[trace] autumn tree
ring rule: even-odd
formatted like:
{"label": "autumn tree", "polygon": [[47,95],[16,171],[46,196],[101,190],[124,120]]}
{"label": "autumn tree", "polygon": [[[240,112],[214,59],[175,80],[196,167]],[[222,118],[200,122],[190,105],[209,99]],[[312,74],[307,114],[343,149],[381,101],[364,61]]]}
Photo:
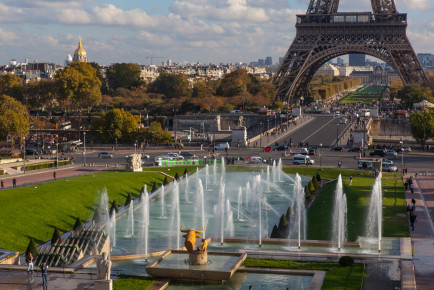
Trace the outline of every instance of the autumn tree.
{"label": "autumn tree", "polygon": [[24,136],[28,134],[29,126],[29,114],[27,109],[22,103],[15,99],[6,95],[0,95],[0,139],[5,140],[9,134],[13,137],[20,137]]}
{"label": "autumn tree", "polygon": [[32,81],[25,85],[24,90],[24,96],[26,100],[26,103],[29,108],[42,109],[54,106],[54,103],[57,97],[56,92],[56,81],[49,79],[43,79],[40,81]]}
{"label": "autumn tree", "polygon": [[228,97],[232,97],[240,94],[244,92],[248,92],[252,94],[254,93],[255,86],[254,86],[257,81],[253,76],[249,75],[245,69],[239,69],[225,75],[221,81],[220,85],[217,90],[217,94],[221,96]]}
{"label": "autumn tree", "polygon": [[131,142],[137,139],[139,118],[121,109],[114,109],[102,115],[101,118],[95,118],[92,122],[92,127],[97,135],[99,135],[100,139],[104,141],[112,141],[118,140],[118,142]]}
{"label": "autumn tree", "polygon": [[161,73],[155,81],[149,85],[149,91],[152,92],[165,95],[167,99],[185,97],[189,98],[192,94],[192,90],[188,81],[187,76],[183,74],[179,74]]}
{"label": "autumn tree", "polygon": [[97,71],[92,65],[81,62],[73,62],[66,68],[57,72],[55,78],[58,82],[59,93],[63,98],[65,100],[71,101],[74,106],[78,108],[88,108],[100,104],[102,99],[101,88],[102,83],[98,76]]}
{"label": "autumn tree", "polygon": [[141,69],[140,65],[132,63],[116,63],[109,67],[106,73],[107,78],[109,86],[113,91],[119,88],[132,89],[130,88],[141,86],[145,84],[145,83],[141,77]]}
{"label": "autumn tree", "polygon": [[216,90],[206,82],[202,79],[196,79],[194,83],[192,97],[195,98],[206,98],[215,95]]}
{"label": "autumn tree", "polygon": [[432,100],[432,92],[429,88],[425,87],[423,87],[419,84],[413,84],[405,86],[397,93],[397,98],[401,99],[401,103],[408,108],[412,107],[414,103],[417,103],[423,100]]}
{"label": "autumn tree", "polygon": [[23,101],[23,79],[20,77],[14,74],[2,74],[4,75],[0,75],[0,95],[4,94],[14,98],[20,101]]}
{"label": "autumn tree", "polygon": [[169,143],[173,142],[171,135],[169,131],[163,129],[160,122],[155,121],[151,123],[149,129],[148,127],[145,133],[145,137],[148,143]]}
{"label": "autumn tree", "polygon": [[416,141],[420,144],[425,148],[426,141],[434,137],[434,111],[429,110],[425,109],[422,111],[413,113],[410,118],[411,132]]}

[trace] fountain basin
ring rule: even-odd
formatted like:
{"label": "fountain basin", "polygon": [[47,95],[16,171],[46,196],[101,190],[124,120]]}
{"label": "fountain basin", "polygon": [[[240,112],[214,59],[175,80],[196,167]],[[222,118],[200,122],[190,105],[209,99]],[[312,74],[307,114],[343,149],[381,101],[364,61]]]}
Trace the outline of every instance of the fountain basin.
{"label": "fountain basin", "polygon": [[188,251],[174,250],[169,250],[161,256],[146,268],[148,274],[155,277],[179,280],[219,281],[221,282],[229,280],[247,257],[247,253],[234,253],[208,252],[208,257],[209,263],[205,265],[190,265],[187,260],[189,255]]}

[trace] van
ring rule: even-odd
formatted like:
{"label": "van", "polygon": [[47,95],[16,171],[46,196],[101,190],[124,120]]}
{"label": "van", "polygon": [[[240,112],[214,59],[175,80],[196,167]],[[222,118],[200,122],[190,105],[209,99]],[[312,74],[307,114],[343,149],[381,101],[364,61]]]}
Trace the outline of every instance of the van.
{"label": "van", "polygon": [[308,165],[312,165],[314,164],[314,160],[309,157],[310,156],[298,154],[293,156],[293,164],[296,165],[301,164]]}
{"label": "van", "polygon": [[249,163],[254,164],[261,164],[265,162],[261,157],[256,156],[252,156],[250,159]]}
{"label": "van", "polygon": [[382,165],[382,171],[387,172],[397,172],[398,170],[397,166],[394,164],[390,162],[383,162]]}

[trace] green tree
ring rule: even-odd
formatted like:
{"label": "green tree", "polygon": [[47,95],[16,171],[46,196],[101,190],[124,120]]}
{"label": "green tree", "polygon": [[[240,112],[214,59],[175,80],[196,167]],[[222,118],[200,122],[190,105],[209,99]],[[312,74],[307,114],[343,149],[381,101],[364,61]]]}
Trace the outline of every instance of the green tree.
{"label": "green tree", "polygon": [[71,101],[76,108],[88,108],[100,104],[102,99],[101,89],[102,83],[98,76],[97,70],[90,64],[79,62],[73,62],[66,68],[57,72],[55,78],[58,84],[59,94],[65,100]]}
{"label": "green tree", "polygon": [[145,136],[146,140],[150,143],[169,143],[173,142],[170,132],[162,129],[161,123],[155,121],[151,123],[149,128],[145,131]]}
{"label": "green tree", "polygon": [[434,137],[434,111],[429,110],[425,109],[422,111],[413,113],[410,118],[411,133],[418,143],[422,145],[425,148],[426,141]]}
{"label": "green tree", "polygon": [[186,98],[190,98],[192,94],[192,90],[188,81],[187,77],[183,74],[179,74],[161,73],[155,81],[149,85],[149,91],[152,92],[165,95],[167,99],[186,97]]}
{"label": "green tree", "polygon": [[401,99],[401,103],[405,105],[408,109],[412,107],[414,103],[417,103],[423,100],[427,100],[432,101],[432,90],[426,87],[423,87],[419,84],[412,84],[410,85],[404,86],[404,88],[398,91],[397,96],[397,98]]}
{"label": "green tree", "polygon": [[113,91],[119,88],[131,89],[134,87],[138,87],[145,84],[141,76],[141,69],[140,65],[132,63],[116,63],[109,67],[106,73],[107,78],[109,86]]}
{"label": "green tree", "polygon": [[154,192],[159,189],[160,186],[159,185],[157,182],[154,182],[152,187],[151,192]]}
{"label": "green tree", "polygon": [[316,191],[318,191],[320,189],[320,185],[317,179],[316,175],[314,175],[312,179],[313,184]]}
{"label": "green tree", "polygon": [[29,242],[29,244],[25,252],[27,257],[30,254],[28,253],[32,253],[32,254],[35,259],[38,254],[39,253],[36,246],[34,241],[32,237]]}
{"label": "green tree", "polygon": [[43,79],[40,81],[32,81],[26,84],[24,88],[24,94],[26,101],[26,105],[30,108],[40,109],[44,109],[47,107],[52,107],[57,96],[57,84],[55,80],[49,79]]}
{"label": "green tree", "polygon": [[180,178],[178,172],[176,172],[174,178],[175,180],[179,181]]}
{"label": "green tree", "polygon": [[217,94],[221,96],[228,97],[232,97],[240,94],[244,92],[249,92],[253,95],[252,91],[255,89],[253,84],[258,81],[252,76],[244,69],[239,69],[225,75],[221,81],[220,85],[217,90]]}
{"label": "green tree", "polygon": [[0,95],[0,140],[5,140],[9,134],[13,137],[20,137],[24,136],[28,134],[29,126],[29,114],[27,108],[17,100],[11,97],[4,95]]}
{"label": "green tree", "polygon": [[111,214],[117,213],[119,212],[119,208],[117,203],[116,200],[113,200],[110,210],[110,214],[113,215]]}
{"label": "green tree", "polygon": [[14,74],[2,74],[4,75],[0,75],[0,95],[4,94],[12,97],[20,101],[23,101],[23,89],[24,91],[23,83],[23,79],[20,77]]}
{"label": "green tree", "polygon": [[77,216],[73,229],[76,232],[81,231],[83,227],[83,224],[80,218],[78,217]]}
{"label": "green tree", "polygon": [[169,183],[167,176],[165,176],[163,183],[164,186],[168,185]]}
{"label": "green tree", "polygon": [[53,245],[61,242],[62,240],[61,234],[58,228],[56,227],[55,227],[51,240],[51,244],[53,247]]}
{"label": "green tree", "polygon": [[216,94],[214,93],[216,92],[215,89],[202,79],[196,79],[194,83],[192,95],[193,98],[207,98],[211,97]]}
{"label": "green tree", "polygon": [[316,192],[316,190],[312,180],[311,180],[308,185],[309,192],[311,193],[311,194]]}
{"label": "green tree", "polygon": [[135,141],[139,133],[139,130],[137,126],[139,122],[139,118],[137,116],[133,116],[131,113],[127,112],[122,109],[114,109],[102,115],[101,118],[95,118],[92,122],[92,127],[94,131],[98,134],[101,140],[113,142],[116,140],[119,142],[130,142]]}

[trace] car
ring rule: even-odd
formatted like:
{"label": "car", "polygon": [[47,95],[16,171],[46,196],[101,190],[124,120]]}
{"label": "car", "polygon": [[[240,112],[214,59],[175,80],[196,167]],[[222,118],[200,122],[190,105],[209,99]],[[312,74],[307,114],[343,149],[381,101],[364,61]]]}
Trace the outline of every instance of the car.
{"label": "car", "polygon": [[326,110],[322,111],[322,114],[330,114],[330,111],[329,110]]}
{"label": "car", "polygon": [[26,149],[26,155],[29,156],[37,156],[38,154],[37,150],[35,149]]}
{"label": "car", "polygon": [[309,148],[309,155],[316,155],[316,150],[318,149],[313,148]]}
{"label": "car", "polygon": [[387,150],[386,153],[387,156],[397,156],[397,152],[394,150]]}
{"label": "car", "polygon": [[343,147],[341,146],[336,146],[332,148],[331,147],[331,151],[343,151]]}
{"label": "car", "polygon": [[306,148],[300,148],[300,154],[303,155],[309,155],[309,150]]}
{"label": "car", "polygon": [[262,150],[265,152],[269,152],[273,150],[273,148],[269,146],[266,147]]}
{"label": "car", "polygon": [[182,153],[181,151],[179,155],[183,157],[185,158],[183,159],[188,159],[196,157],[197,156],[193,153],[184,151]]}
{"label": "car", "polygon": [[150,157],[150,155],[143,153],[141,153],[141,159],[149,159]]}
{"label": "car", "polygon": [[346,124],[348,120],[346,119],[348,118],[342,118],[340,121],[341,124]]}
{"label": "car", "polygon": [[227,143],[222,143],[218,144],[213,148],[216,150],[225,150],[230,148],[229,143],[225,142]]}
{"label": "car", "polygon": [[113,158],[113,155],[107,152],[99,152],[98,154],[98,158],[100,159],[105,158]]}
{"label": "car", "polygon": [[348,148],[348,152],[362,152],[363,150],[363,148],[359,147],[354,147],[349,149]]}
{"label": "car", "polygon": [[408,147],[402,147],[401,146],[400,151],[403,151],[405,153],[411,152],[411,148],[407,146]]}
{"label": "car", "polygon": [[266,160],[264,160],[260,157],[256,156],[252,156],[249,161],[249,163],[254,164],[261,164],[266,163]]}
{"label": "car", "polygon": [[374,150],[375,151],[369,153],[370,156],[374,156],[385,157],[386,155],[386,151],[383,149],[378,149]]}
{"label": "car", "polygon": [[184,157],[179,155],[178,153],[170,152],[168,154],[167,152],[168,159],[171,160],[183,160],[184,158]]}
{"label": "car", "polygon": [[286,145],[281,145],[277,146],[273,149],[276,151],[281,151],[288,150],[288,146]]}
{"label": "car", "polygon": [[341,115],[340,111],[335,111],[334,115],[336,116],[340,116]]}

